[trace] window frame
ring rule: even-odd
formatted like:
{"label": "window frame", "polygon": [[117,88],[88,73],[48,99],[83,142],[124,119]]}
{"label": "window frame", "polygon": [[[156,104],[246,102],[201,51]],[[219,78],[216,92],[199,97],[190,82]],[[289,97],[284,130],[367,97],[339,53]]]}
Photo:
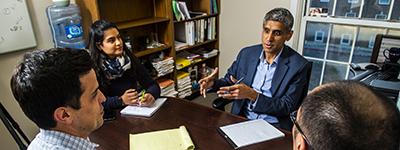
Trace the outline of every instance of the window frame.
{"label": "window frame", "polygon": [[[400,30],[400,21],[395,22],[389,21],[393,10],[394,0],[390,0],[390,5],[388,15],[386,19],[380,20],[372,20],[362,19],[363,7],[366,0],[361,0],[361,4],[360,9],[356,17],[352,18],[350,17],[344,18],[346,17],[333,17],[335,16],[337,0],[331,0],[334,1],[333,7],[332,14],[326,17],[314,16],[307,16],[310,8],[311,0],[307,0],[305,1],[297,3],[302,6],[300,11],[302,15],[300,21],[300,25],[299,29],[300,29],[297,47],[298,52],[303,56],[303,51],[304,45],[307,26],[307,23],[311,22],[318,23],[325,23],[329,25],[328,33],[324,33],[327,38],[324,57],[320,58],[305,56],[304,57],[310,60],[318,61],[322,61],[322,66],[321,75],[319,79],[319,85],[323,84],[324,78],[324,74],[326,67],[326,63],[334,63],[338,64],[347,65],[346,70],[347,68],[345,79],[348,79],[350,70],[349,65],[352,61],[355,48],[355,44],[357,43],[358,33],[361,27],[383,28],[384,34],[388,34],[390,30]],[[348,25],[356,27],[355,32],[352,37],[353,42],[348,62],[345,62],[327,59],[328,49],[331,37],[333,25]]]}

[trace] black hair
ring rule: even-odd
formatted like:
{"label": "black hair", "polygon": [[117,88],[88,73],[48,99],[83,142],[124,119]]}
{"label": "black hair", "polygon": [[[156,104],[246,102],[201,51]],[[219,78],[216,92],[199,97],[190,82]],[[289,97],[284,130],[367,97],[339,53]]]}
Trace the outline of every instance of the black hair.
{"label": "black hair", "polygon": [[34,122],[39,127],[43,129],[49,129],[55,127],[56,123],[53,117],[54,112],[57,108],[69,106],[75,109],[80,109],[80,97],[83,92],[81,88],[80,77],[90,72],[93,66],[93,63],[89,55],[85,50],[62,48],[53,48],[46,50],[39,50],[28,53],[25,54],[20,64],[16,68],[10,82],[12,92],[26,116]]}
{"label": "black hair", "polygon": [[[101,58],[101,55],[108,56],[101,50],[100,50],[98,46],[102,44],[104,39],[104,31],[114,28],[118,30],[119,33],[121,33],[115,23],[109,22],[105,20],[96,20],[91,26],[89,34],[88,42],[86,48],[89,49],[91,56],[92,60],[94,61],[95,65],[94,67],[99,84],[102,91],[106,91],[107,87],[110,83],[109,79],[106,78],[106,74],[102,68],[103,58]],[[131,60],[131,67],[130,71],[132,71],[131,75],[135,75],[135,72],[134,72],[136,64],[140,63],[140,62],[126,46],[123,40],[122,41],[123,49],[125,53]]]}
{"label": "black hair", "polygon": [[367,150],[371,149],[392,150],[398,150],[400,139],[400,113],[394,102],[381,96],[365,85],[355,81],[336,81],[316,88],[305,98],[300,110],[299,123],[309,141],[312,148],[316,150],[331,150],[336,149],[347,150]]}

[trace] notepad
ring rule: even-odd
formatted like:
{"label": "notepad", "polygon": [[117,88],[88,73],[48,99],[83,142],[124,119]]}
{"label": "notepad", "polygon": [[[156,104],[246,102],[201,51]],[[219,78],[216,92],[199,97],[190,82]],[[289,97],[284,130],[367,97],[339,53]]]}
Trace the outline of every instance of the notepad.
{"label": "notepad", "polygon": [[286,136],[283,133],[267,122],[261,119],[257,119],[259,120],[254,120],[223,126],[218,128],[219,133],[236,149],[249,145],[261,142],[278,138]]}
{"label": "notepad", "polygon": [[152,106],[148,107],[132,106],[128,106],[121,110],[120,113],[124,115],[133,115],[138,116],[151,117],[163,104],[167,99],[168,98],[158,98]]}
{"label": "notepad", "polygon": [[186,130],[185,126],[180,126],[180,127],[176,129],[172,129],[157,131],[143,133],[137,134],[130,134],[129,139],[130,146],[130,150],[194,150],[195,147],[191,139],[187,130]]}

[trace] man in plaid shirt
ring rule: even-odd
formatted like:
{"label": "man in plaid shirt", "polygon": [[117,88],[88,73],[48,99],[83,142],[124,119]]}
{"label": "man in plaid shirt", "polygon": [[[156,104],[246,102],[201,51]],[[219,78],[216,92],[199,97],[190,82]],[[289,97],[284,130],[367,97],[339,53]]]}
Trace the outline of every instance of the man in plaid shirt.
{"label": "man in plaid shirt", "polygon": [[93,63],[88,53],[84,50],[57,48],[46,50],[39,50],[25,54],[23,60],[17,67],[11,79],[11,87],[13,94],[26,116],[30,119],[40,128],[40,132],[30,144],[28,149],[39,149],[43,150],[50,149],[95,149],[99,145],[91,142],[88,138],[89,134],[98,128],[103,124],[103,109],[102,104],[105,100],[104,94],[97,88],[99,87],[93,67]]}

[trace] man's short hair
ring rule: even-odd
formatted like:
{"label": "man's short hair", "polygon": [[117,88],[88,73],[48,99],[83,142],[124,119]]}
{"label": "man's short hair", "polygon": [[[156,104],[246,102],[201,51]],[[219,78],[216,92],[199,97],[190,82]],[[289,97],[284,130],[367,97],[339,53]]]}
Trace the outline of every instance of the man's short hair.
{"label": "man's short hair", "polygon": [[90,72],[93,66],[93,63],[87,51],[84,50],[74,49],[54,48],[47,50],[38,50],[25,54],[21,63],[16,68],[10,83],[13,94],[26,116],[34,122],[39,128],[47,129],[55,127],[56,123],[53,116],[55,110],[60,107],[71,107],[75,109],[80,109],[80,97],[83,92],[81,88],[80,77]]}
{"label": "man's short hair", "polygon": [[264,18],[264,22],[271,20],[272,21],[277,21],[283,23],[288,31],[291,31],[293,26],[294,19],[292,13],[291,15],[290,11],[285,8],[275,8],[268,12],[267,12]]}
{"label": "man's short hair", "polygon": [[312,148],[318,150],[345,149],[355,149],[359,150],[376,149],[389,149],[398,150],[400,139],[400,114],[393,101],[384,98],[366,86],[356,81],[336,81],[316,88],[305,98],[300,110],[299,121],[300,126],[303,128],[305,135],[308,139]]}

